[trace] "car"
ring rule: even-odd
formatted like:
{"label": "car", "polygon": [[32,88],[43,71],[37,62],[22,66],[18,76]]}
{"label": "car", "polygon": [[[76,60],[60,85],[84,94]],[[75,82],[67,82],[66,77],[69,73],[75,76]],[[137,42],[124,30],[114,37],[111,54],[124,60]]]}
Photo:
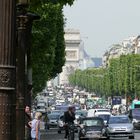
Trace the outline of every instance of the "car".
{"label": "car", "polygon": [[96,117],[84,117],[86,118],[82,118],[80,121],[79,129],[79,133],[78,137],[79,135],[79,140],[86,139],[97,139],[95,138],[100,139],[106,139],[105,134],[105,130],[106,128],[104,124],[104,120],[102,118]]}
{"label": "car", "polygon": [[86,117],[87,115],[87,111],[85,110],[76,110],[75,113],[77,119],[79,119],[80,116]]}
{"label": "car", "polygon": [[110,117],[107,123],[106,134],[107,138],[110,139],[112,137],[119,137],[117,138],[122,137],[129,137],[129,139],[134,139],[134,127],[131,121],[127,115],[117,115],[115,116],[110,116]]}
{"label": "car", "polygon": [[75,125],[78,125],[80,119],[84,117],[87,117],[87,111],[85,110],[76,110],[75,113],[75,120],[74,121]]}
{"label": "car", "polygon": [[52,113],[48,114],[48,129],[51,128],[57,127],[58,120],[60,115],[60,113]]}
{"label": "car", "polygon": [[46,105],[46,103],[44,102],[38,102],[37,105],[36,110],[37,112],[41,112],[43,114],[47,112]]}
{"label": "car", "polygon": [[55,113],[62,114],[63,112],[64,111],[56,110],[51,110],[51,114]]}
{"label": "car", "polygon": [[139,129],[140,131],[140,108],[136,108],[134,109],[130,109],[128,113],[128,115],[131,120],[133,124],[135,129]]}
{"label": "car", "polygon": [[94,109],[89,109],[88,112],[87,116],[90,117],[94,117],[96,113],[101,112],[109,112],[110,114],[110,109],[98,108]]}
{"label": "car", "polygon": [[95,115],[97,117],[99,117],[103,119],[105,124],[107,123],[109,119],[112,114],[109,112],[96,112]]}
{"label": "car", "polygon": [[95,112],[93,113],[100,112],[110,112],[110,109],[98,108],[100,109],[95,109]]}

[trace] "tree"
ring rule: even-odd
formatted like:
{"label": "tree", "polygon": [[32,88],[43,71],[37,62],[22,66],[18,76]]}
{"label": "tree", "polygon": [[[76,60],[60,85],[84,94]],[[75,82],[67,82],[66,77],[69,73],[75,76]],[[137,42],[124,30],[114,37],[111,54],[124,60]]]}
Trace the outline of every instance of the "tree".
{"label": "tree", "polygon": [[[138,96],[140,96],[140,55],[132,54],[130,55],[123,55],[118,58],[111,59],[109,62],[109,66],[106,68],[97,68],[87,69],[83,71],[80,71],[80,76],[78,81],[72,83],[75,83],[82,87],[83,87],[83,82],[84,84],[86,89],[88,89],[94,92],[98,95],[103,96],[101,95],[112,96],[121,95],[121,96],[126,98],[131,97],[131,99],[133,99]],[[73,78],[76,73],[75,73],[71,75]],[[72,80],[71,78],[71,80],[70,83]]]}
{"label": "tree", "polygon": [[65,51],[64,30],[64,21],[63,10],[63,6],[67,4],[72,5],[74,1],[75,0],[32,0],[31,2],[30,11],[31,11],[41,16],[40,20],[33,25],[33,36],[32,41],[31,56],[33,72],[33,88],[34,92],[36,92],[40,91],[45,87],[46,83],[46,81],[55,77],[59,73],[62,71],[62,66],[64,65],[65,61]]}

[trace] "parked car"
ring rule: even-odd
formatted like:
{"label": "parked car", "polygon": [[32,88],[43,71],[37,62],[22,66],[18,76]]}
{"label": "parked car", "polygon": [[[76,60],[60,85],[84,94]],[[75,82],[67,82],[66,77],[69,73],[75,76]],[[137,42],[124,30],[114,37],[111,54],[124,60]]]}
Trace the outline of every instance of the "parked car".
{"label": "parked car", "polygon": [[110,139],[112,137],[129,137],[129,139],[134,139],[134,127],[131,121],[127,115],[119,115],[115,116],[111,116],[108,121],[107,123],[106,134],[107,138]]}
{"label": "parked car", "polygon": [[48,120],[49,118],[48,125],[48,129],[51,128],[57,127],[58,120],[60,115],[59,113],[50,113],[52,114],[48,114]]}
{"label": "parked car", "polygon": [[80,126],[79,124],[80,128],[79,133],[79,140],[85,139],[89,139],[98,138],[98,139],[105,138],[103,139],[107,138],[105,136],[105,127],[103,119],[98,117],[84,117],[86,118],[82,118],[80,122]]}

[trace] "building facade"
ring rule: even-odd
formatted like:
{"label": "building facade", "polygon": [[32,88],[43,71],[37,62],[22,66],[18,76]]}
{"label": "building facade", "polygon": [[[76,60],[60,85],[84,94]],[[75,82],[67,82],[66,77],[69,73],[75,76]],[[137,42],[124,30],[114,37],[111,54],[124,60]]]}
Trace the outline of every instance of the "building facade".
{"label": "building facade", "polygon": [[79,68],[80,62],[79,64],[80,60],[80,47],[81,41],[80,32],[79,30],[71,29],[66,29],[65,32],[65,37],[64,35],[65,39],[66,49],[65,48],[66,54],[66,61],[64,67],[63,65],[63,69],[62,73],[59,74],[59,84],[61,85],[65,84],[69,84],[68,78],[70,74],[74,72],[75,70]]}
{"label": "building facade", "polygon": [[111,49],[109,51],[105,52],[105,54],[103,56],[103,66],[106,67],[109,65],[109,60],[111,59],[120,57],[121,55],[134,54],[140,54],[140,35],[138,36],[133,36],[123,40],[121,44],[116,44],[112,45]]}

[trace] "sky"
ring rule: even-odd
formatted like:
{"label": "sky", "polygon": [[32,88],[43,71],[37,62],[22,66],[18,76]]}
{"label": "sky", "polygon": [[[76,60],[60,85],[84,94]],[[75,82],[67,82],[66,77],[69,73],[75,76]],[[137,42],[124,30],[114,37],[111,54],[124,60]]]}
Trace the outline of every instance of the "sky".
{"label": "sky", "polygon": [[132,36],[136,36],[140,34],[140,0],[75,0],[74,4],[70,7],[71,6],[65,6],[64,9],[64,14],[66,19],[66,28],[71,28],[80,30],[81,38],[82,39],[84,43],[84,47],[87,53],[92,57],[102,57],[103,55],[111,46],[113,44],[121,43],[123,40],[128,38]]}

